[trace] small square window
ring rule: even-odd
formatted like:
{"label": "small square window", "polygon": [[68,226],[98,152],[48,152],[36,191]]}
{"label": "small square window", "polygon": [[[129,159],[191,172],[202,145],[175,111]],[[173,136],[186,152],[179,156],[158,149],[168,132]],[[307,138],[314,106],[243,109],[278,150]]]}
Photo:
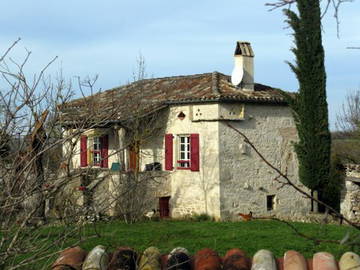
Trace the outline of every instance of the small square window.
{"label": "small square window", "polygon": [[266,196],[267,206],[267,211],[270,211],[275,209],[275,195],[268,195]]}

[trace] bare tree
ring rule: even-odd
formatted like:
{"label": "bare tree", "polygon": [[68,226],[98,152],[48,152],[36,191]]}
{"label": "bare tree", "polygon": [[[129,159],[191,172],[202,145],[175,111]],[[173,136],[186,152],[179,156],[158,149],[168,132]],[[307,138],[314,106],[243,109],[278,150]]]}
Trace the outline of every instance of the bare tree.
{"label": "bare tree", "polygon": [[[62,145],[67,141],[72,141],[78,138],[80,131],[65,135],[59,124],[59,108],[73,96],[71,85],[62,78],[61,74],[54,80],[46,74],[48,67],[54,63],[56,57],[47,63],[39,72],[31,77],[27,75],[27,65],[31,57],[31,52],[27,51],[23,60],[18,62],[11,58],[12,49],[20,42],[18,38],[0,58],[0,147],[1,151],[0,164],[0,268],[15,269],[33,264],[37,261],[50,259],[71,238],[70,244],[75,244],[83,240],[81,230],[83,223],[74,224],[70,227],[54,229],[50,226],[48,232],[44,231],[44,227],[47,222],[46,217],[46,204],[56,196],[64,186],[73,180],[77,172],[69,172],[63,174],[61,164],[67,160],[62,160],[61,151]],[[86,120],[78,125],[85,126]]]}
{"label": "bare tree", "polygon": [[[114,189],[121,191],[114,195],[113,198],[118,214],[126,223],[132,223],[142,219],[145,212],[157,208],[154,204],[155,198],[155,188],[159,186],[164,179],[161,173],[147,171],[143,172],[144,168],[140,168],[143,160],[152,155],[145,150],[146,146],[164,127],[161,120],[164,112],[158,109],[147,111],[143,111],[144,103],[151,104],[151,100],[146,99],[144,95],[146,82],[147,78],[145,58],[140,54],[137,60],[136,70],[133,73],[133,82],[128,85],[140,93],[136,98],[123,109],[125,113],[130,116],[123,120],[119,123],[126,134],[124,141],[117,150],[119,153],[127,149],[127,157],[122,157],[122,159],[127,158],[128,160],[127,168],[121,168],[125,171],[119,171],[119,181],[113,181]],[[149,170],[156,170],[156,165],[153,164]]]}
{"label": "bare tree", "polygon": [[341,111],[337,116],[336,127],[340,130],[350,135],[350,134],[357,135],[355,134],[359,131],[360,125],[360,91],[359,90],[351,92],[345,96],[345,101],[342,106]]}
{"label": "bare tree", "polygon": [[[132,82],[118,88],[103,92],[94,93],[90,96],[71,101],[63,105],[61,109],[62,114],[61,119],[65,131],[68,135],[78,133],[73,139],[66,142],[66,152],[64,157],[68,166],[66,170],[68,175],[73,175],[75,171],[79,172],[78,180],[83,190],[83,200],[82,204],[84,209],[92,209],[94,215],[109,214],[117,216],[131,223],[143,218],[143,213],[155,208],[154,187],[160,184],[160,172],[142,172],[145,168],[139,168],[153,154],[146,150],[146,146],[163,127],[162,118],[164,106],[159,106],[158,102],[150,99],[146,96],[146,89],[149,85],[146,75],[144,58],[139,56],[136,69],[134,73]],[[106,159],[113,163],[109,165],[110,170],[99,170],[92,153],[95,138],[101,138],[105,135],[111,144]],[[80,132],[90,141],[86,150],[88,154],[86,167],[80,164],[73,164],[75,155],[80,155],[75,150],[79,143]],[[93,85],[88,81],[84,82],[79,80],[78,87],[83,94],[85,87],[92,89]],[[104,194],[98,191],[107,188],[108,192]],[[62,216],[69,216],[64,213],[58,213]]]}
{"label": "bare tree", "polygon": [[342,104],[341,111],[337,114],[336,125],[337,131],[333,133],[333,152],[337,154],[343,163],[360,163],[360,136],[360,94],[360,90],[350,92],[346,95],[344,103]]}
{"label": "bare tree", "polygon": [[[341,5],[347,2],[352,2],[355,0],[320,0],[320,2],[323,2],[325,6],[322,13],[322,17],[328,12],[331,7],[333,10],[333,17],[335,18],[337,26],[337,33],[339,37],[340,29],[340,24],[339,13]],[[292,4],[296,4],[297,0],[276,0],[278,1],[270,2],[266,3],[265,5],[270,7],[270,10],[272,10],[280,8],[286,8],[290,9],[292,5]]]}

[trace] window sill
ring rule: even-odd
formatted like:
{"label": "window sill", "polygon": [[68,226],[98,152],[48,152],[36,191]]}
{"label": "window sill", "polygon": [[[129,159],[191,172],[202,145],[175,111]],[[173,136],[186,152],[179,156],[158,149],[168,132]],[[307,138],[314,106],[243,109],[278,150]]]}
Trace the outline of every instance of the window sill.
{"label": "window sill", "polygon": [[80,169],[89,169],[104,170],[108,170],[111,168],[107,168],[98,166],[87,166],[85,167],[80,167]]}

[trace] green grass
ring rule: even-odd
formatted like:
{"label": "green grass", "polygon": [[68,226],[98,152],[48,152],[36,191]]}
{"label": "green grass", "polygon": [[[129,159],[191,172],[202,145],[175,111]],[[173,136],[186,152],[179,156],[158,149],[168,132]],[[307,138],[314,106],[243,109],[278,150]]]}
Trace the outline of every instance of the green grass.
{"label": "green grass", "polygon": [[[174,221],[144,222],[133,224],[126,224],[122,222],[115,221],[106,223],[99,223],[95,225],[87,225],[83,230],[81,234],[83,236],[93,235],[95,230],[99,233],[100,237],[92,238],[87,240],[80,244],[81,247],[89,251],[95,246],[100,244],[106,246],[111,251],[120,246],[129,246],[141,252],[149,246],[156,246],[164,253],[168,253],[173,248],[179,246],[185,247],[193,254],[200,249],[207,247],[214,249],[223,255],[231,248],[241,248],[250,256],[260,249],[269,249],[278,257],[283,256],[284,252],[288,250],[296,250],[300,252],[308,258],[318,251],[326,251],[331,253],[338,259],[346,251],[351,249],[347,246],[341,246],[336,244],[324,243],[319,244],[296,235],[294,231],[285,224],[280,222],[274,221],[255,220],[248,222],[215,222],[207,221],[203,222],[185,221]],[[359,234],[359,232],[347,226],[307,224],[303,223],[291,223],[302,233],[320,238],[332,240],[341,240],[347,232],[354,234]],[[42,230],[44,238],[51,235],[47,241],[52,241],[55,234],[65,228],[60,227],[48,227]],[[75,236],[60,246],[70,245],[79,238]]]}
{"label": "green grass", "polygon": [[[113,248],[126,245],[134,248],[137,250],[143,250],[151,245],[156,246],[164,253],[168,252],[173,248],[179,246],[186,247],[192,254],[201,248],[208,247],[217,250],[222,256],[231,248],[240,248],[244,250],[251,256],[260,249],[269,249],[278,257],[283,256],[285,251],[293,249],[299,251],[306,257],[310,257],[317,251],[327,251],[332,253],[337,257],[341,256],[343,252],[350,248],[334,244],[324,243],[318,244],[300,237],[290,228],[285,224],[274,221],[228,222],[199,222],[177,221],[163,221],[161,222],[146,222],[129,225],[118,222],[99,225],[98,230],[102,237],[99,239],[91,239],[81,246],[89,251],[94,245],[101,244]],[[295,227],[303,233],[320,238],[335,240],[341,240],[348,231],[355,233],[353,230],[345,226],[329,225],[323,226],[312,224],[296,223],[292,223]]]}

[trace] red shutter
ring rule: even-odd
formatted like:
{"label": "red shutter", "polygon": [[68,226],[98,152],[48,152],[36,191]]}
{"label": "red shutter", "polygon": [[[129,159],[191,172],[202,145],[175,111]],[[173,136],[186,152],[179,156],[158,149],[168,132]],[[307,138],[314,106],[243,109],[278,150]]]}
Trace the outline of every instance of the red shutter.
{"label": "red shutter", "polygon": [[190,155],[191,162],[190,168],[191,166],[191,171],[199,171],[199,134],[191,134],[190,137],[190,146],[191,150]]}
{"label": "red shutter", "polygon": [[80,141],[80,166],[82,167],[86,167],[88,165],[87,158],[87,136],[81,136]]}
{"label": "red shutter", "polygon": [[166,134],[165,137],[165,170],[173,170],[173,135],[171,134]]}
{"label": "red shutter", "polygon": [[108,135],[103,135],[105,136],[101,137],[101,167],[106,168],[108,168],[108,147],[109,149]]}

